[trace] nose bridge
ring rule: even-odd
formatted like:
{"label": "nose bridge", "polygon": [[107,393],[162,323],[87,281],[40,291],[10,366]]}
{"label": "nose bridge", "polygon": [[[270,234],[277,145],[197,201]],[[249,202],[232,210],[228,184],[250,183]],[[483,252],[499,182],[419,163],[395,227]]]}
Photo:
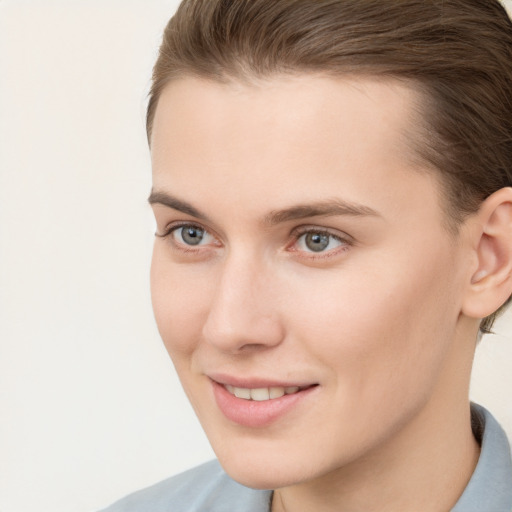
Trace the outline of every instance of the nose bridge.
{"label": "nose bridge", "polygon": [[275,308],[275,302],[272,298],[274,292],[269,268],[262,259],[241,251],[237,253],[233,252],[227,256],[211,303],[207,319],[203,328],[203,334],[206,341],[225,351],[237,351],[246,346],[271,346],[280,342],[282,335],[278,312]]}

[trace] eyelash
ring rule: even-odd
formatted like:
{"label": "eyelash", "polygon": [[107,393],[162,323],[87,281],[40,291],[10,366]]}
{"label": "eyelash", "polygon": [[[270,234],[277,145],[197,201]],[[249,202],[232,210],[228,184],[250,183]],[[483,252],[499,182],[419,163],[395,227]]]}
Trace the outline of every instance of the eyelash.
{"label": "eyelash", "polygon": [[196,247],[192,245],[187,245],[187,244],[178,242],[172,239],[173,233],[177,231],[181,228],[188,227],[197,229],[202,231],[206,233],[215,238],[207,229],[198,224],[187,222],[181,222],[172,224],[166,227],[164,233],[160,234],[158,233],[154,233],[157,237],[169,240],[173,247],[182,252],[187,253],[197,253],[205,249],[200,246]]}
{"label": "eyelash", "polygon": [[[348,250],[354,243],[351,237],[335,234],[324,228],[320,228],[312,226],[303,226],[293,230],[291,234],[292,240],[285,248],[290,252],[302,252],[308,255],[305,257],[311,260],[325,259],[330,258]],[[199,245],[197,247],[173,240],[172,237],[173,233],[184,227],[188,227],[198,229],[211,236],[215,239],[216,237],[205,228],[198,224],[187,222],[182,222],[169,225],[162,234],[156,233],[159,238],[168,239],[172,246],[178,250],[185,253],[197,253],[206,249]],[[325,252],[319,251],[318,253],[305,251],[295,248],[300,239],[308,234],[312,234],[329,237],[330,239],[340,243],[340,246]]]}
{"label": "eyelash", "polygon": [[[293,241],[287,245],[287,249],[291,252],[302,252],[307,255],[306,257],[311,260],[319,260],[334,257],[347,250],[353,245],[353,240],[348,235],[342,236],[339,234],[335,234],[324,228],[320,228],[313,226],[302,226],[292,231]],[[296,247],[302,237],[308,236],[308,234],[324,236],[330,238],[329,245],[333,239],[340,244],[339,246],[326,251],[320,251],[315,253],[314,251],[304,251]]]}

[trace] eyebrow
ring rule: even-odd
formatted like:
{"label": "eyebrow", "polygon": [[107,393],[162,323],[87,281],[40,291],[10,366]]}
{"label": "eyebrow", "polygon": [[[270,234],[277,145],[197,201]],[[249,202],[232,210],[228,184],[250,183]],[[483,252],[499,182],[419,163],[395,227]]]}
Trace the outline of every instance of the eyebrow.
{"label": "eyebrow", "polygon": [[324,216],[339,216],[368,217],[366,216],[378,217],[382,216],[377,211],[367,206],[348,202],[338,199],[329,199],[329,200],[294,206],[282,210],[270,212],[265,218],[265,223],[271,226],[277,224],[293,220],[298,220],[311,217]]}
{"label": "eyebrow", "polygon": [[171,195],[164,192],[156,191],[152,190],[148,199],[149,205],[159,204],[173,209],[202,220],[209,221],[208,217],[202,213],[190,204]]}
{"label": "eyebrow", "polygon": [[[313,217],[325,216],[382,217],[377,211],[367,206],[349,202],[339,199],[328,199],[328,200],[293,206],[285,209],[272,211],[264,217],[263,223],[270,226],[294,220],[298,220]],[[208,216],[201,212],[192,205],[165,192],[156,191],[152,191],[148,199],[149,204],[160,204],[194,217],[205,221],[209,221]]]}

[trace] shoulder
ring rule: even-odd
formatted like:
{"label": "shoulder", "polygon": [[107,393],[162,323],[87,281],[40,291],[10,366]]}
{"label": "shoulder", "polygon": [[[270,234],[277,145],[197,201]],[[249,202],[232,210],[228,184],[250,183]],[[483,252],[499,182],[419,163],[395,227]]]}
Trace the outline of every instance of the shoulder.
{"label": "shoulder", "polygon": [[142,512],[151,510],[151,512],[231,512],[235,510],[243,510],[249,512],[268,512],[271,492],[251,489],[241,485],[230,478],[223,470],[217,461],[212,461],[129,495],[101,512]]}

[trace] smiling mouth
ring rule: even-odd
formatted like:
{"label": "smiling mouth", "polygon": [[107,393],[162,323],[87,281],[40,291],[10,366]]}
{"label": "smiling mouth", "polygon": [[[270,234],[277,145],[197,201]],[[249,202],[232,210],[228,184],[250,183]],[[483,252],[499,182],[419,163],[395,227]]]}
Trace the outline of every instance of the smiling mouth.
{"label": "smiling mouth", "polygon": [[215,376],[215,380],[210,376],[215,401],[220,411],[227,420],[240,426],[250,428],[264,428],[279,420],[283,416],[290,413],[294,410],[303,410],[304,403],[308,403],[312,396],[316,395],[315,389],[320,387],[319,383],[307,384],[299,382],[278,382],[255,378],[249,379]]}
{"label": "smiling mouth", "polygon": [[295,394],[305,389],[312,387],[313,386],[298,387],[300,386],[282,387],[254,388],[242,388],[226,384],[224,387],[230,394],[240,399],[256,401],[267,401],[283,397],[285,395],[290,395]]}

